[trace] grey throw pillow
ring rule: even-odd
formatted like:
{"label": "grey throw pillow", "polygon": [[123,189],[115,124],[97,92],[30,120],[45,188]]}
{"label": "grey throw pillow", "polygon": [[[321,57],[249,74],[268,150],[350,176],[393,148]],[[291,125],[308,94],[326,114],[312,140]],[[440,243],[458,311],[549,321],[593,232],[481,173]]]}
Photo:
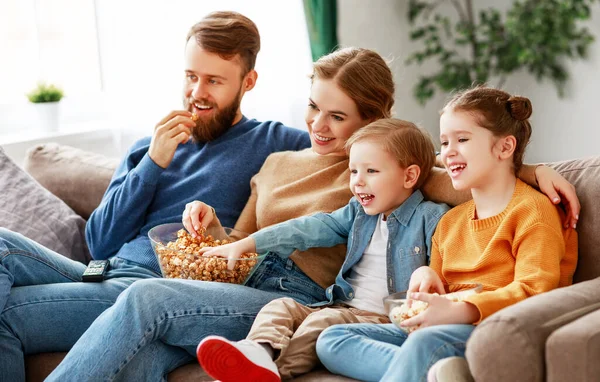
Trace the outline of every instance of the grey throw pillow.
{"label": "grey throw pillow", "polygon": [[74,260],[87,263],[91,257],[85,241],[85,221],[62,201],[41,186],[6,155],[0,147],[0,201],[0,226],[22,234],[56,252]]}

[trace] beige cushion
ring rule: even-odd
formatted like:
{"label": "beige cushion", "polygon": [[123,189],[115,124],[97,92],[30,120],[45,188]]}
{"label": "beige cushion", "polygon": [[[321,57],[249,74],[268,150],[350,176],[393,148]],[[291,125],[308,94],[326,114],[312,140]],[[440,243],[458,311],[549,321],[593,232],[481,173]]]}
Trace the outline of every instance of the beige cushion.
{"label": "beige cushion", "polygon": [[[572,322],[576,324],[578,318],[600,308],[600,278],[591,280],[532,297],[502,310],[485,319],[476,329],[467,343],[466,355],[471,372],[476,381],[520,380],[527,381],[543,381],[546,369],[544,358],[544,350],[547,339],[553,331]],[[571,357],[577,357],[586,349],[579,349],[582,351],[573,353]],[[570,362],[566,359],[562,362]]]}
{"label": "beige cushion", "polygon": [[38,182],[55,195],[61,199],[86,220],[93,210],[98,206],[118,164],[118,160],[68,146],[49,143],[33,147],[28,150],[24,167]]}
{"label": "beige cushion", "polygon": [[547,378],[548,382],[571,381],[591,381],[600,379],[600,334],[600,307],[594,312],[587,314],[572,322],[563,326],[554,332],[548,339],[546,345],[546,356]]}
{"label": "beige cushion", "polygon": [[13,162],[0,147],[0,202],[0,226],[22,234],[44,246],[69,258],[86,263],[90,258],[84,237],[85,221],[62,201],[50,193]]}

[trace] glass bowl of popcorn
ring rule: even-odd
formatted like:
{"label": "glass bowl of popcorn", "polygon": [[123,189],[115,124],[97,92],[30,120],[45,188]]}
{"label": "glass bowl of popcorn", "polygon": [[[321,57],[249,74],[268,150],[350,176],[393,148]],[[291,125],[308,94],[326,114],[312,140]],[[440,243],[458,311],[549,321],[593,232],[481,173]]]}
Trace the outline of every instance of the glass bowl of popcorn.
{"label": "glass bowl of popcorn", "polygon": [[198,237],[194,238],[187,232],[182,223],[169,223],[156,226],[149,231],[148,235],[159,264],[163,278],[183,279],[221,282],[239,284],[245,284],[267,254],[260,255],[255,253],[244,253],[235,263],[233,271],[227,268],[228,259],[220,257],[208,257],[199,255],[199,250],[204,247],[213,247],[226,244],[247,237],[246,233],[231,228],[221,227],[211,227],[200,232]]}
{"label": "glass bowl of popcorn", "polygon": [[[407,292],[403,291],[389,295],[383,299],[385,311],[392,323],[399,328],[409,334],[419,328],[419,326],[404,327],[400,326],[401,322],[407,319],[415,316],[427,309],[428,303],[417,300],[412,300],[411,304],[408,305]],[[456,301],[461,301],[473,294],[479,293],[482,289],[482,285],[477,283],[467,283],[463,284],[455,284],[445,285],[446,294],[440,296]],[[437,295],[439,293],[433,293]]]}

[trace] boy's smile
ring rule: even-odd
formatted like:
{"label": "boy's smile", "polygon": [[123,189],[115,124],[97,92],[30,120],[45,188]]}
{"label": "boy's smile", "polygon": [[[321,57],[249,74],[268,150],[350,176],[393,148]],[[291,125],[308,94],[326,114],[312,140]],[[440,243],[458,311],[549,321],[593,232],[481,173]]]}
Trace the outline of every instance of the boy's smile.
{"label": "boy's smile", "polygon": [[411,194],[413,189],[404,188],[405,169],[401,168],[397,160],[379,144],[372,141],[366,140],[354,143],[351,147],[349,165],[351,173],[350,188],[353,193],[368,215],[376,215],[384,212],[386,217],[402,204]]}

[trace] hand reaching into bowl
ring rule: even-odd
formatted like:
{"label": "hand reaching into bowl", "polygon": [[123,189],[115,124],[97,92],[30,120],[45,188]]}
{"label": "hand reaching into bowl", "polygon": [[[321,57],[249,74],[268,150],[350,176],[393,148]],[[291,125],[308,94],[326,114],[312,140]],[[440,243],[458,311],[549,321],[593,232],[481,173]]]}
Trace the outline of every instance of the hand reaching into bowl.
{"label": "hand reaching into bowl", "polygon": [[256,252],[256,245],[254,240],[251,236],[238,241],[216,247],[207,247],[200,249],[199,254],[206,257],[222,257],[228,259],[227,267],[229,270],[233,270],[238,259],[245,253],[252,253]]}
{"label": "hand reaching into bowl", "polygon": [[[435,271],[428,266],[423,266],[416,269],[412,274],[409,282],[409,286],[407,291],[409,296],[413,292],[420,292],[429,293],[431,292],[441,294],[446,294],[445,289],[442,281]],[[410,305],[410,299],[409,301],[409,307]]]}
{"label": "hand reaching into bowl", "polygon": [[201,235],[201,229],[207,227],[213,220],[216,214],[212,207],[200,201],[194,201],[186,204],[186,207],[182,215],[182,222],[186,230],[195,238]]}

